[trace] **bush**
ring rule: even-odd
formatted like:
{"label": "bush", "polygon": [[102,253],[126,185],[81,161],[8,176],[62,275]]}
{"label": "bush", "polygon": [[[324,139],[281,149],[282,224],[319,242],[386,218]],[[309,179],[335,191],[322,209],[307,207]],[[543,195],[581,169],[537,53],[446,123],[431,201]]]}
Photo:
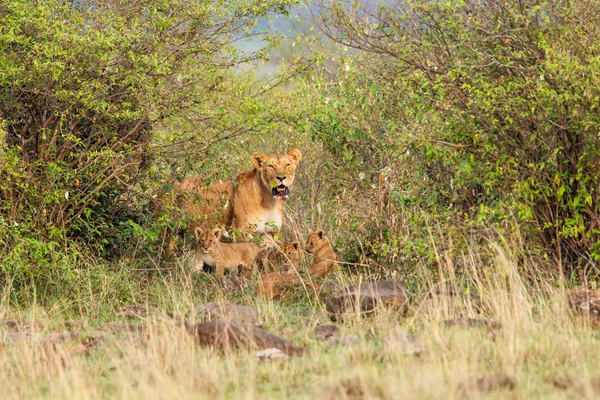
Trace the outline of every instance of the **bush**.
{"label": "bush", "polygon": [[[503,230],[516,220],[521,227],[515,234],[523,233],[529,251],[550,255],[556,264],[572,270],[600,259],[600,213],[597,170],[600,160],[600,115],[597,111],[600,73],[599,46],[600,6],[593,1],[574,2],[552,1],[514,2],[436,1],[419,0],[371,6],[367,2],[335,3],[322,8],[321,28],[334,41],[360,50],[358,56],[343,61],[338,87],[332,87],[329,111],[314,126],[314,134],[340,161],[351,165],[355,171],[382,170],[386,160],[402,160],[393,166],[409,163],[412,175],[400,179],[407,184],[395,197],[434,212],[445,221]],[[369,160],[357,166],[349,160]]]}
{"label": "bush", "polygon": [[0,259],[4,272],[16,274],[17,281],[39,277],[57,264],[53,254],[68,252],[70,246],[80,246],[96,254],[110,245],[111,251],[129,246],[117,241],[139,237],[130,230],[144,220],[142,204],[148,202],[144,188],[136,187],[146,175],[156,152],[151,146],[156,126],[193,110],[197,112],[225,94],[211,89],[232,66],[261,58],[261,53],[241,53],[236,47],[236,42],[256,34],[254,29],[259,19],[273,12],[285,12],[288,1],[246,1],[230,3],[197,1],[131,1],[69,2],[46,0],[36,2],[13,0],[0,5],[0,110],[0,227],[4,246],[0,251]]}

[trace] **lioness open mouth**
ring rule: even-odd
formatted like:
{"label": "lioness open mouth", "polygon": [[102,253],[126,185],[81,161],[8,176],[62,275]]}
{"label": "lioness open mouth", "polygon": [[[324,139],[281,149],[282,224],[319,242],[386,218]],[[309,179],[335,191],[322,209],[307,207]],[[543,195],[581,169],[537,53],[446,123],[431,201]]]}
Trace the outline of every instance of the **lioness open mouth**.
{"label": "lioness open mouth", "polygon": [[282,184],[276,187],[272,188],[272,193],[275,198],[286,200],[288,198],[289,194],[289,188]]}

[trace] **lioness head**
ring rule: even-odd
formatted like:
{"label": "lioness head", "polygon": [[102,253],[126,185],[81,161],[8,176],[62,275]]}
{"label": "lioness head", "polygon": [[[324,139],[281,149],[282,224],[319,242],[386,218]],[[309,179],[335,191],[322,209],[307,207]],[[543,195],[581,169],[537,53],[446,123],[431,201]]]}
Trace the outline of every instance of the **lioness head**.
{"label": "lioness head", "polygon": [[295,178],[295,170],[301,159],[302,155],[299,150],[295,149],[284,155],[265,155],[259,152],[255,152],[252,157],[252,161],[256,169],[260,171],[263,185],[270,190],[275,199],[283,200],[287,200],[289,193],[289,189]]}
{"label": "lioness head", "polygon": [[299,241],[296,240],[292,242],[287,242],[282,245],[281,248],[282,253],[286,256],[287,260],[294,262],[299,261],[300,257],[300,250],[301,246]]}
{"label": "lioness head", "polygon": [[308,253],[312,253],[322,247],[323,242],[327,240],[326,238],[323,230],[319,230],[314,232],[310,232],[306,245],[306,250]]}
{"label": "lioness head", "polygon": [[198,244],[198,248],[204,253],[211,253],[215,246],[219,242],[221,235],[221,231],[219,228],[209,229],[204,229],[198,226],[194,231],[195,236]]}

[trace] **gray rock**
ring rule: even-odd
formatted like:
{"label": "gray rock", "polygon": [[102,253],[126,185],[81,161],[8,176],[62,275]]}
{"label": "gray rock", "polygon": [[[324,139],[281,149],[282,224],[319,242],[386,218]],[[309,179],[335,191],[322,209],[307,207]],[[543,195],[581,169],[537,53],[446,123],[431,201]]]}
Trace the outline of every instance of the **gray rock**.
{"label": "gray rock", "polygon": [[212,347],[224,352],[228,352],[235,349],[249,349],[262,350],[272,348],[278,349],[288,355],[301,355],[305,353],[306,349],[302,347],[295,346],[290,342],[278,336],[259,328],[221,319],[208,322],[196,324],[186,324],[186,328],[189,333],[194,336],[198,344],[204,347]]}
{"label": "gray rock", "polygon": [[322,340],[327,340],[331,338],[334,338],[339,332],[339,327],[335,325],[320,325],[315,327],[314,332],[317,339]]}
{"label": "gray rock", "polygon": [[326,307],[332,318],[342,317],[346,314],[352,314],[356,313],[357,309],[362,313],[371,313],[383,307],[401,312],[405,310],[408,300],[405,289],[400,283],[389,281],[381,282],[364,282],[359,285],[349,286],[332,294],[327,300]]}
{"label": "gray rock", "polygon": [[359,338],[358,337],[349,335],[350,336],[345,336],[340,338],[332,337],[327,341],[327,343],[328,347],[345,346],[349,346],[354,345],[360,342]]}
{"label": "gray rock", "polygon": [[480,318],[468,318],[464,317],[444,321],[444,325],[448,327],[453,327],[478,328],[484,328],[488,330],[488,335],[491,337],[495,336],[496,331],[501,330],[503,326],[498,322],[493,320]]}
{"label": "gray rock", "polygon": [[569,309],[575,314],[586,316],[596,321],[600,321],[600,290],[595,290],[589,289],[579,286],[571,289],[567,292]]}
{"label": "gray rock", "polygon": [[255,357],[256,360],[261,361],[270,360],[274,360],[278,359],[280,360],[284,360],[289,358],[290,357],[279,349],[275,348],[270,348],[256,352]]}
{"label": "gray rock", "polygon": [[227,302],[212,302],[200,305],[195,308],[195,314],[197,319],[203,321],[210,321],[216,319],[225,319],[241,323],[251,324],[255,324],[259,323],[259,313],[257,309],[252,307],[239,305]]}

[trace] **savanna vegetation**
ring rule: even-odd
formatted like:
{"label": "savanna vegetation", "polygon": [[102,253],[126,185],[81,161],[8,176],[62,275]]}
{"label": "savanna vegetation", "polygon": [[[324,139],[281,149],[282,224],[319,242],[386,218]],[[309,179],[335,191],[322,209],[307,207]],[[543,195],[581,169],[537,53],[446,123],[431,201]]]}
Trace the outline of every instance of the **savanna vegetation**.
{"label": "savanna vegetation", "polygon": [[[1,0],[0,7],[0,307],[1,322],[0,393],[5,397],[68,397],[387,398],[517,397],[595,397],[600,391],[599,359],[592,350],[598,340],[592,319],[573,318],[565,291],[578,284],[595,289],[600,257],[600,2],[589,0],[433,0],[356,1],[238,0],[234,1],[176,0],[105,1]],[[254,151],[284,154],[295,147],[303,153],[286,207],[281,237],[305,243],[309,230],[323,229],[345,262],[331,279],[343,282],[394,280],[406,286],[410,305],[403,314],[390,311],[338,321],[343,338],[328,344],[314,338],[314,326],[327,323],[326,290],[316,295],[304,286],[272,302],[256,298],[257,279],[186,272],[186,253],[195,246],[189,216],[180,214],[173,203],[155,207],[186,176],[212,181],[231,178],[250,167]],[[182,328],[182,318],[194,322],[193,307],[209,301],[225,301],[257,307],[263,327],[309,349],[306,355],[281,361],[258,362],[250,351],[225,354],[197,346]],[[134,314],[135,324],[113,329],[126,316],[119,311],[131,304],[171,312]],[[424,289],[448,287],[453,293],[423,310]],[[496,323],[482,327],[448,326],[448,318],[479,317]],[[77,332],[76,340],[48,340],[66,329]],[[170,252],[168,231],[177,238],[177,250]],[[276,29],[289,20],[295,32]]]}

